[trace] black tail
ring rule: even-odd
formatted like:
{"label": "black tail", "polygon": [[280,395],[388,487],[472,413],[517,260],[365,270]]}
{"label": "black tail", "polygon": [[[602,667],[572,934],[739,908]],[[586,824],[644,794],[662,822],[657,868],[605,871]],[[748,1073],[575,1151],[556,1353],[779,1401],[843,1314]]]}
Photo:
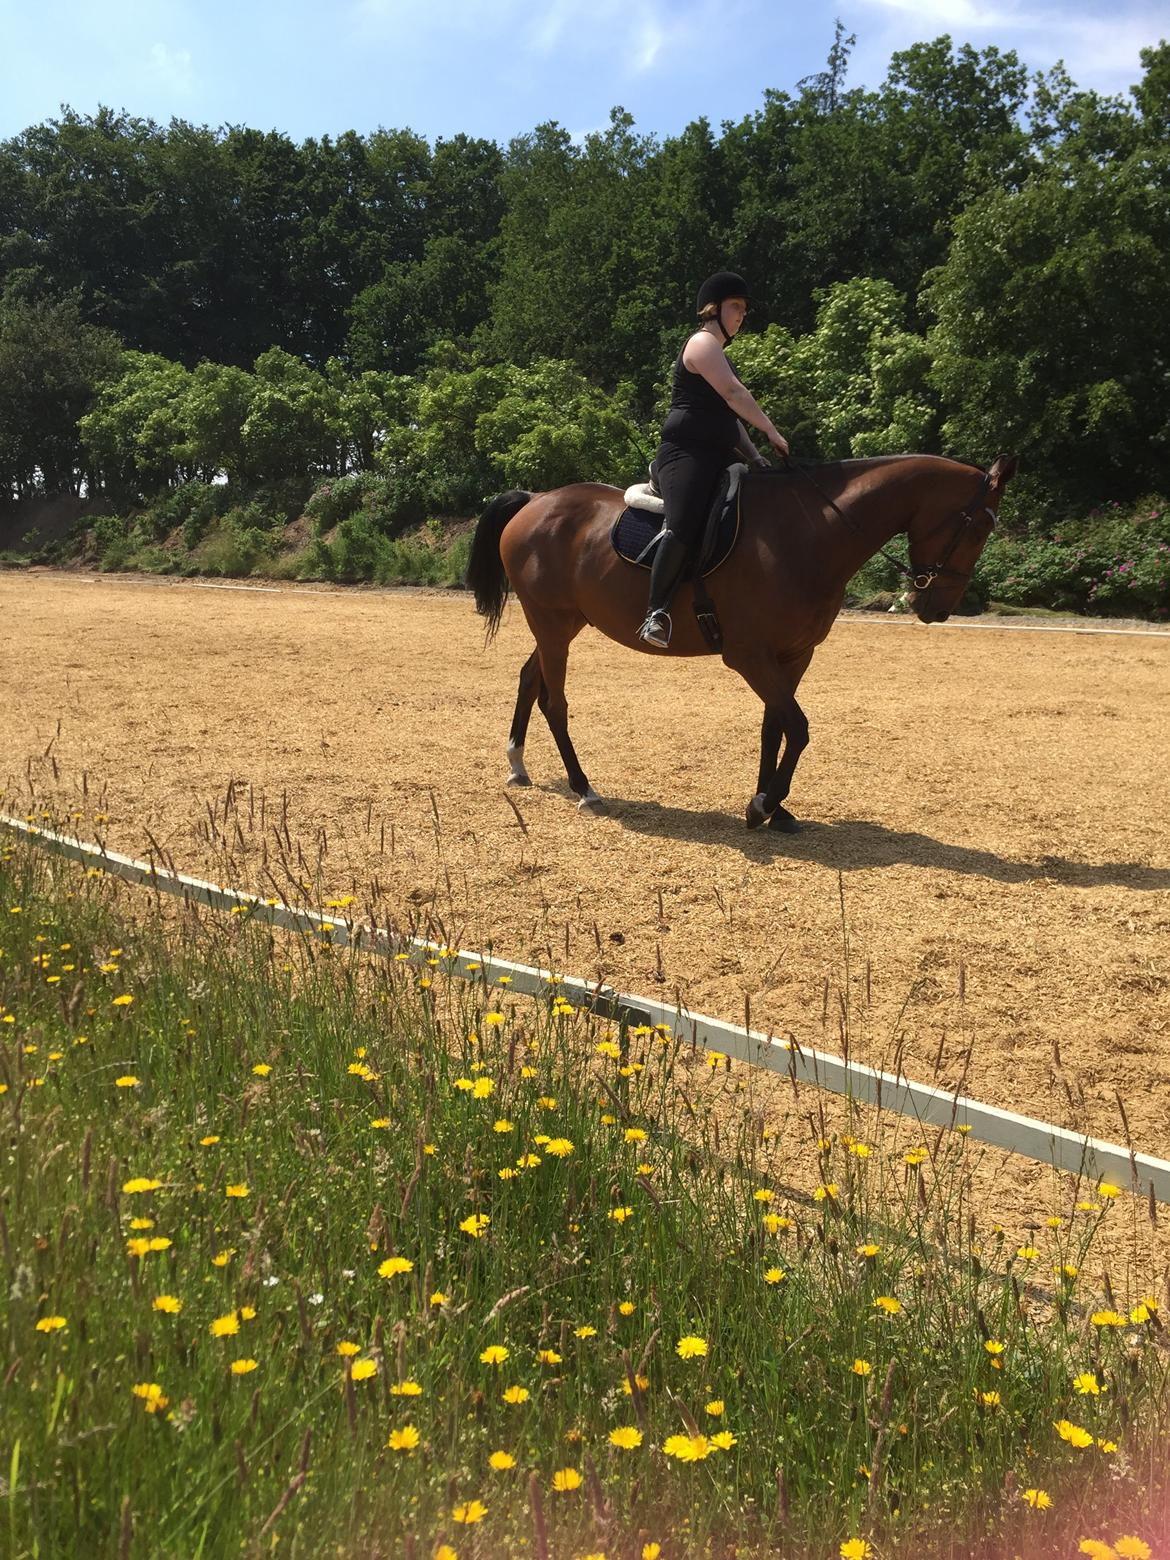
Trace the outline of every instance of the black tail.
{"label": "black tail", "polygon": [[476,611],[487,618],[486,638],[489,643],[499,626],[509,591],[509,584],[500,559],[499,544],[504,529],[508,523],[531,498],[531,492],[512,490],[493,499],[477,522],[464,583],[474,592]]}

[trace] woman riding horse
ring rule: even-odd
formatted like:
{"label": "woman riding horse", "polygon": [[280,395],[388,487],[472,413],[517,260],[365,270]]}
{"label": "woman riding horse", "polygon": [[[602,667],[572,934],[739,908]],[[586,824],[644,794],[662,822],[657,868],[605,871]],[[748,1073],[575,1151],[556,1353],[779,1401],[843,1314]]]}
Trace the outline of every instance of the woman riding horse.
{"label": "woman riding horse", "polygon": [[656,479],[665,502],[664,531],[651,565],[648,613],[638,635],[644,643],[664,649],[669,645],[672,626],[668,607],[689,556],[707,520],[721,476],[740,448],[756,463],[764,464],[744,426],[745,421],[763,432],[775,451],[787,456],[789,446],[737,376],[724,351],[744,323],[749,303],[747,282],[737,273],[722,270],[704,281],[697,295],[697,314],[702,323],[684,345],[674,365],[671,406],[662,431],[656,462]]}

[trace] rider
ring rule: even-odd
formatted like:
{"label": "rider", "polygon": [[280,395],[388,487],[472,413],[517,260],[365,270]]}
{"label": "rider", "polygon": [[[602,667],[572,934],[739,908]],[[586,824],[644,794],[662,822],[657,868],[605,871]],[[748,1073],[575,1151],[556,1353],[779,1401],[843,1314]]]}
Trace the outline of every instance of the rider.
{"label": "rider", "polygon": [[698,327],[685,344],[674,366],[671,406],[662,431],[656,462],[656,480],[665,501],[665,530],[652,560],[649,590],[649,610],[638,637],[649,645],[665,648],[670,642],[671,622],[668,608],[691,549],[705,524],[723,471],[734,459],[739,446],[755,461],[764,464],[744,427],[745,422],[762,431],[775,450],[786,456],[789,446],[736,375],[724,351],[739,330],[748,311],[749,288],[739,274],[721,270],[704,281],[697,294]]}

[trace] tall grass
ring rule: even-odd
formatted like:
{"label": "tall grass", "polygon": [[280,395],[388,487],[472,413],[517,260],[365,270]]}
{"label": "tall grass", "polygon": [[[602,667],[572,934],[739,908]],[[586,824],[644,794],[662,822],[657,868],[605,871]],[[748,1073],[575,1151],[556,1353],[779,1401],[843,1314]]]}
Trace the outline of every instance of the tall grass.
{"label": "tall grass", "polygon": [[11,1556],[416,1555],[674,1556],[1072,1554],[1084,1537],[1136,1556],[1166,1532],[1166,1352],[1158,1299],[1082,1293],[1081,1268],[1117,1198],[1102,1185],[1023,1249],[969,1217],[969,1148],[959,1132],[902,1142],[869,1136],[859,1110],[850,1131],[769,1132],[740,1093],[744,1070],[660,1030],[614,1026],[573,1011],[552,986],[540,1003],[447,979],[445,955],[382,962],[248,922],[155,906],[145,894],[18,846],[0,849],[0,1108],[7,1159],[0,1230],[6,1382],[0,1445],[0,1533]]}

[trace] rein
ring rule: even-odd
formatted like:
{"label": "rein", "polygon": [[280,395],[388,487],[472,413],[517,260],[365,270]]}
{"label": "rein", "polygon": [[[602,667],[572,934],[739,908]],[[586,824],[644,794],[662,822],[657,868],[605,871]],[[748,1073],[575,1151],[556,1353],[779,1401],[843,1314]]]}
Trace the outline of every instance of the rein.
{"label": "rein", "polygon": [[[985,472],[978,491],[969,503],[955,514],[956,527],[940,560],[924,570],[916,571],[882,546],[875,550],[896,568],[903,577],[910,582],[915,590],[922,591],[927,590],[940,575],[947,575],[965,581],[971,579],[971,571],[962,571],[948,567],[949,561],[967,527],[975,522],[974,508],[989,490],[992,482],[991,472]],[[795,462],[788,458],[785,463],[787,469],[803,474],[842,522],[859,535],[863,534],[858,523],[844,513],[816,480],[808,466]],[[996,516],[989,506],[983,505],[982,510],[995,525]]]}

